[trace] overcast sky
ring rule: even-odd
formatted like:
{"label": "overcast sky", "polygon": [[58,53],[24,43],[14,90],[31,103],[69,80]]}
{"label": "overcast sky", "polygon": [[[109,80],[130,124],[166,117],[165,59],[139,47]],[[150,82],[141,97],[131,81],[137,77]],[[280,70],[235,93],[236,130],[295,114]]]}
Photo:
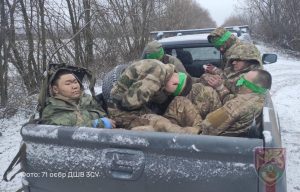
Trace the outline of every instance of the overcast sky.
{"label": "overcast sky", "polygon": [[202,7],[208,10],[213,20],[215,20],[218,26],[222,25],[226,19],[234,13],[234,5],[236,5],[238,1],[236,0],[196,0],[201,6]]}

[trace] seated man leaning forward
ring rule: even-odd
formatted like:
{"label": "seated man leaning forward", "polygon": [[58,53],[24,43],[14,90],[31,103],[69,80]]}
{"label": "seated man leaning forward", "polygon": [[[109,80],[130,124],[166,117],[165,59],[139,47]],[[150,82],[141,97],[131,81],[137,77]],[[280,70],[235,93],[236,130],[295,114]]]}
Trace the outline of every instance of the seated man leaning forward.
{"label": "seated man leaning forward", "polygon": [[[124,128],[130,128],[130,121],[143,114],[152,113],[156,113],[149,108],[149,103],[161,104],[168,103],[177,95],[185,96],[190,92],[192,85],[192,79],[184,73],[175,71],[175,66],[171,64],[166,64],[154,59],[144,59],[136,62],[130,65],[122,74],[119,79],[114,85],[111,91],[111,96],[117,108],[117,110],[109,112],[116,121],[122,123],[121,127]],[[124,118],[126,114],[127,118]]]}
{"label": "seated man leaning forward", "polygon": [[83,126],[99,128],[111,128],[115,127],[115,122],[112,120],[105,117],[106,115],[100,104],[95,101],[92,96],[83,93],[83,87],[81,83],[74,74],[70,71],[66,69],[61,69],[56,72],[50,79],[49,86],[50,95],[49,100],[46,106],[42,112],[42,123],[47,124],[53,125],[76,126]]}
{"label": "seated man leaning forward", "polygon": [[[271,74],[264,70],[258,69],[248,72],[237,81],[237,85],[240,89],[236,95],[229,95],[225,98],[227,101],[222,107],[208,114],[204,120],[200,123],[198,132],[199,134],[210,135],[233,136],[247,136],[248,133],[252,125],[253,121],[259,117],[262,111],[267,90],[271,88],[272,80]],[[188,117],[191,113],[184,107],[188,104],[181,105],[183,109],[178,109],[179,104],[178,102],[182,103],[184,99],[188,102],[188,99],[177,97],[170,104],[165,116],[172,122],[182,126],[182,130],[186,126],[185,119],[192,119]],[[140,130],[157,131],[155,126],[149,127],[148,125],[147,129],[143,127]],[[178,115],[179,112],[184,112],[185,114]],[[171,129],[164,131],[173,132]],[[196,123],[190,122],[191,125]],[[200,121],[195,118],[195,121]],[[139,130],[138,128],[134,130]]]}

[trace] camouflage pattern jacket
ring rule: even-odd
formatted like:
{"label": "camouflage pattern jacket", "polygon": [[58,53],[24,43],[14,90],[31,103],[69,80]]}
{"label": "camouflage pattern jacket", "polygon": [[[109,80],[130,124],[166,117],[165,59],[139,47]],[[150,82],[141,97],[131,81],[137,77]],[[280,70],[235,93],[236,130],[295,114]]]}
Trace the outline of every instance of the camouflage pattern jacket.
{"label": "camouflage pattern jacket", "polygon": [[144,59],[136,62],[130,65],[122,74],[119,79],[114,85],[111,91],[111,96],[114,102],[120,108],[126,110],[136,110],[140,109],[144,106],[149,102],[162,103],[168,99],[166,94],[163,90],[167,82],[173,74],[175,69],[174,65],[170,64],[164,64],[158,60],[148,59]]}
{"label": "camouflage pattern jacket", "polygon": [[177,72],[182,72],[187,73],[185,68],[181,61],[177,58],[171,55],[165,54],[163,58],[162,57],[162,62],[165,64],[172,64],[174,65]]}
{"label": "camouflage pattern jacket", "polygon": [[227,68],[229,64],[228,63],[230,57],[235,50],[235,48],[242,44],[243,42],[240,40],[235,36],[234,36],[230,38],[233,38],[232,43],[226,50],[223,54],[222,56],[223,60],[222,58],[222,62],[221,66],[223,66],[223,69]]}
{"label": "camouflage pattern jacket", "polygon": [[248,94],[238,94],[232,99],[228,101],[220,108],[208,114],[204,121],[203,120],[201,124],[202,134],[209,135],[236,136],[239,136],[247,134],[254,120],[258,118],[262,112],[264,101],[265,96],[254,93],[250,93]]}
{"label": "camouflage pattern jacket", "polygon": [[[53,125],[76,126],[83,126],[92,127],[92,121],[105,116],[105,113],[101,106],[91,97],[93,96],[83,94],[80,99],[78,103],[65,97],[61,96],[50,97],[48,103],[44,109],[42,113],[42,123],[47,124]],[[103,127],[101,120],[99,127]]]}
{"label": "camouflage pattern jacket", "polygon": [[[229,66],[231,67],[227,67],[224,71],[219,69],[216,71],[217,75],[220,75],[224,81],[224,83],[223,83],[226,89],[216,90],[219,95],[220,100],[224,103],[223,101],[226,96],[231,93],[232,94],[236,94],[238,91],[238,89],[236,85],[237,80],[239,80],[241,76],[252,70],[259,69],[263,69],[262,65],[251,65],[242,70],[237,72],[232,69],[232,65]],[[206,73],[205,73],[195,82],[197,83],[201,83],[208,86],[207,81],[206,79],[210,76],[214,76],[212,74]]]}
{"label": "camouflage pattern jacket", "polygon": [[[224,45],[221,47],[225,50],[223,50],[221,68],[224,69],[227,67],[228,61],[230,56],[236,47],[242,43],[241,41],[236,35],[232,34],[231,35]],[[209,34],[208,39],[209,41],[209,37],[217,37],[219,38],[223,36],[227,31],[226,29],[222,27],[218,27]]]}
{"label": "camouflage pattern jacket", "polygon": [[[221,76],[224,81],[224,86],[229,90],[223,89],[218,91],[221,100],[223,100],[226,95],[230,93],[236,94],[238,90],[236,86],[236,82],[240,77],[241,76],[248,72],[252,70],[259,69],[263,69],[260,53],[258,49],[252,44],[241,42],[235,44],[226,51],[228,61],[227,66],[224,70],[218,69],[214,72],[218,75]],[[246,60],[256,60],[258,64],[252,64],[249,66],[239,71],[234,71],[231,61],[235,59]],[[200,82],[206,84],[207,80],[206,80],[211,74],[206,73],[201,76],[199,83]]]}
{"label": "camouflage pattern jacket", "polygon": [[204,119],[208,113],[209,113],[221,107],[222,105],[221,101],[220,101],[218,93],[211,87],[205,85],[201,83],[194,83],[192,89],[190,92],[187,96],[187,97],[194,105],[198,112],[201,116]]}
{"label": "camouflage pattern jacket", "polygon": [[228,88],[231,93],[237,93],[236,81],[243,75],[252,70],[259,69],[263,69],[262,65],[250,65],[250,66],[240,71],[236,72],[233,70],[231,66],[225,69],[224,70],[223,75],[222,73],[224,80],[224,85]]}

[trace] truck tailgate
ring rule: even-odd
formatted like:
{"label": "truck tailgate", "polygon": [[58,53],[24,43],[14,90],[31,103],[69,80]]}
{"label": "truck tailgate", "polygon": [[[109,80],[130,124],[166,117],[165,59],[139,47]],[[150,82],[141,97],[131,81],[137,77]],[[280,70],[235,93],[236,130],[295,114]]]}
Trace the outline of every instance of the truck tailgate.
{"label": "truck tailgate", "polygon": [[229,191],[234,192],[251,192],[258,191],[258,179],[254,164],[254,147],[263,147],[263,140],[259,139],[238,138],[234,137],[204,136],[150,132],[137,132],[118,129],[111,130],[79,127],[64,127],[45,125],[37,125],[29,124],[22,128],[21,134],[26,145],[26,161],[21,165],[26,169],[25,180],[25,189],[31,192],[49,191],[70,191],[74,192],[91,191],[107,192],[112,191],[132,192],[151,191],[160,192],[164,191],[180,192],[184,191],[211,192]]}

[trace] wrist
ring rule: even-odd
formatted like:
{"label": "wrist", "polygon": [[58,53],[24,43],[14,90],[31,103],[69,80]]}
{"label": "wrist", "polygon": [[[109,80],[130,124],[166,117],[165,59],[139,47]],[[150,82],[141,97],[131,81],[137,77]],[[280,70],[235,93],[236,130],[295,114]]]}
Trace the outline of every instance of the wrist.
{"label": "wrist", "polygon": [[223,90],[224,89],[224,85],[222,84],[217,87],[216,88],[217,91]]}
{"label": "wrist", "polygon": [[222,70],[216,67],[215,66],[214,73],[220,75],[222,72]]}
{"label": "wrist", "polygon": [[97,128],[99,125],[99,119],[96,119],[92,121],[92,126],[93,128]]}

